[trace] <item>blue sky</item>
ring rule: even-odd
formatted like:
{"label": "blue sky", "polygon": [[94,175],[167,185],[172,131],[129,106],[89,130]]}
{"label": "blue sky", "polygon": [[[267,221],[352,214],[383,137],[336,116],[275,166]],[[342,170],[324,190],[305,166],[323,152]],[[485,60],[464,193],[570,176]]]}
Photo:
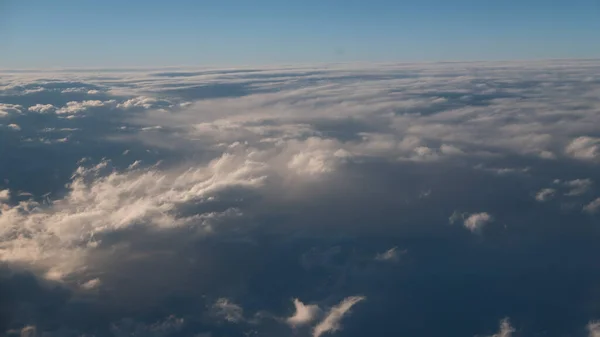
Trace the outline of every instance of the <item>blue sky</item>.
{"label": "blue sky", "polygon": [[344,0],[306,0],[302,1],[246,0],[195,1],[187,0],[155,1],[27,0],[1,0],[0,5],[0,68],[140,66],[162,66],[175,65],[218,66],[295,63],[369,61],[499,60],[507,59],[600,58],[600,3],[596,0],[547,1],[533,0],[478,1],[472,0],[372,0],[368,1]]}

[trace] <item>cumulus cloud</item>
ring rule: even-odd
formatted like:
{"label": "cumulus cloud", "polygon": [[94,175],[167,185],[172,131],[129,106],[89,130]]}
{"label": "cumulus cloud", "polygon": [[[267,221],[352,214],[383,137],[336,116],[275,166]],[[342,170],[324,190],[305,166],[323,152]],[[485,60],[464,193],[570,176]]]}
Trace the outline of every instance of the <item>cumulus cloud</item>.
{"label": "cumulus cloud", "polygon": [[464,226],[472,232],[477,231],[481,229],[490,222],[492,221],[492,216],[489,214],[485,212],[480,212],[482,213],[476,213],[468,215],[464,220]]}
{"label": "cumulus cloud", "polygon": [[8,116],[13,114],[17,114],[21,113],[23,107],[19,105],[13,104],[0,103],[0,118]]}
{"label": "cumulus cloud", "polygon": [[108,106],[114,106],[116,102],[115,100],[106,101],[94,100],[89,100],[85,101],[73,101],[69,102],[63,107],[55,111],[58,114],[73,114],[85,111],[91,108],[96,108]]}
{"label": "cumulus cloud", "polygon": [[55,110],[55,107],[51,104],[37,104],[35,105],[30,107],[27,109],[31,112],[44,113],[48,113]]}
{"label": "cumulus cloud", "polygon": [[342,329],[341,322],[343,318],[351,312],[351,308],[356,304],[366,299],[362,296],[351,296],[353,297],[348,297],[328,311],[325,317],[321,322],[317,324],[313,330],[313,337],[318,337],[324,334],[332,333],[338,331]]}
{"label": "cumulus cloud", "polygon": [[317,318],[321,311],[318,305],[306,305],[298,299],[294,299],[295,312],[292,316],[287,318],[286,322],[293,327],[309,324]]}
{"label": "cumulus cloud", "polygon": [[117,108],[124,109],[128,109],[141,108],[145,109],[160,108],[165,108],[173,106],[169,101],[146,96],[140,96],[125,101],[117,105]]}
{"label": "cumulus cloud", "polygon": [[114,172],[106,176],[95,177],[110,164],[105,161],[91,168],[79,167],[73,177],[69,192],[64,199],[54,201],[49,205],[43,205],[31,200],[4,210],[0,215],[0,261],[31,264],[46,271],[46,278],[60,279],[84,266],[84,260],[87,253],[92,252],[97,244],[93,237],[141,223],[154,227],[167,228],[193,223],[205,230],[210,230],[211,219],[221,216],[235,216],[236,210],[232,208],[215,213],[195,214],[189,217],[177,216],[176,210],[178,205],[188,202],[199,202],[217,196],[219,192],[234,188],[258,188],[264,183],[266,169],[259,163],[235,155],[227,154],[202,167],[180,171],[166,172],[153,168],[141,171],[134,170],[123,173]]}
{"label": "cumulus cloud", "polygon": [[5,190],[0,190],[0,202],[5,202],[9,200],[10,198],[10,191],[7,189],[3,189]]}
{"label": "cumulus cloud", "polygon": [[536,193],[535,198],[537,201],[542,202],[547,201],[554,197],[556,193],[556,190],[551,188],[544,188],[546,189],[542,189]]}
{"label": "cumulus cloud", "polygon": [[7,125],[7,127],[15,131],[20,131],[21,129],[21,127],[17,124],[12,123],[12,124]]}
{"label": "cumulus cloud", "polygon": [[593,160],[597,159],[600,155],[600,138],[586,136],[576,138],[569,143],[566,148],[566,153],[575,158],[585,160]]}

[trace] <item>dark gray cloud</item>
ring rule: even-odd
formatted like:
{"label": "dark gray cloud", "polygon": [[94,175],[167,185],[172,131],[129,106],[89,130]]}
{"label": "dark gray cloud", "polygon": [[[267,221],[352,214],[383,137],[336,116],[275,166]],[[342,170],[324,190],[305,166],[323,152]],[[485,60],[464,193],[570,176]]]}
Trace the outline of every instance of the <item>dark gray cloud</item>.
{"label": "dark gray cloud", "polygon": [[359,336],[582,336],[593,335],[600,315],[599,221],[600,175],[600,64],[590,61],[519,63],[451,63],[420,65],[350,65],[325,67],[203,70],[191,69],[7,72],[0,79],[0,329],[7,336],[321,336],[332,335]]}

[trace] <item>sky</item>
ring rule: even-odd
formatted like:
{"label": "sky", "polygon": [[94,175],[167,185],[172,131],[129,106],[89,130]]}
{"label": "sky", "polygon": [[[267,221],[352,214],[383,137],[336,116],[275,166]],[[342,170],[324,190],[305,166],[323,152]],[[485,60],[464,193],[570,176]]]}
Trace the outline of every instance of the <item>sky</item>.
{"label": "sky", "polygon": [[386,0],[359,1],[355,0],[306,1],[244,0],[202,1],[179,0],[165,1],[149,0],[145,1],[1,0],[0,5],[0,68],[94,67],[169,66],[234,66],[268,64],[348,62],[386,62],[443,61],[574,58],[600,58],[600,4],[594,0],[555,1],[525,0],[488,1],[460,0],[451,1],[439,0],[402,1]]}

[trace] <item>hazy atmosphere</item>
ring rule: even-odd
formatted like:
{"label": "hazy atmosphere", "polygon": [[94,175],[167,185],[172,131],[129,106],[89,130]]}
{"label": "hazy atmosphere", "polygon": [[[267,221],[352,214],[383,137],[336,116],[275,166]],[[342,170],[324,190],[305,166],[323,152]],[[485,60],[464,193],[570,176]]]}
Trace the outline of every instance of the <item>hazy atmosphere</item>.
{"label": "hazy atmosphere", "polygon": [[[512,2],[485,6],[462,0],[453,9],[447,2],[427,1],[422,4],[348,1],[282,5],[274,1],[245,2],[129,1],[0,1],[0,251],[0,336],[42,336],[321,337],[330,336],[599,337],[600,325],[600,65],[597,32],[598,5],[584,0],[544,5],[537,1]],[[503,29],[500,21],[511,17],[517,30]],[[402,25],[416,29],[414,36],[401,29]],[[445,31],[457,44],[435,32]]]}

